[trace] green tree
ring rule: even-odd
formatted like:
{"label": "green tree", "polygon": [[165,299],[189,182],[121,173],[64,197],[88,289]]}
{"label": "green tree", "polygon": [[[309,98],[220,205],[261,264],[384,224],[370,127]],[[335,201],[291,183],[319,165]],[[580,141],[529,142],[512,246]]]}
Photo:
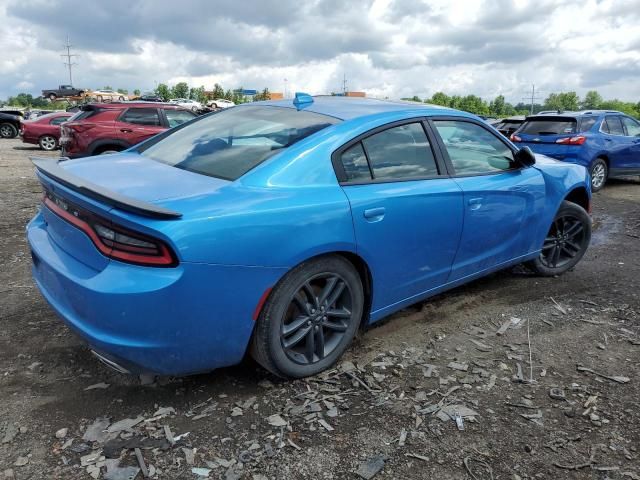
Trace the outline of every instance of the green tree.
{"label": "green tree", "polygon": [[234,96],[233,92],[229,89],[225,91],[223,98],[228,100],[233,101]]}
{"label": "green tree", "polygon": [[197,101],[201,103],[206,103],[205,86],[200,86],[202,87],[192,88],[189,91],[189,98]]}
{"label": "green tree", "polygon": [[265,87],[262,92],[260,92],[254,96],[253,101],[259,101],[270,100],[270,94],[269,89]]}
{"label": "green tree", "polygon": [[223,88],[222,87],[222,86],[215,82],[214,87],[212,92],[213,98],[214,99],[218,99],[223,98],[225,97],[225,93]]}
{"label": "green tree", "polygon": [[580,101],[578,96],[575,91],[570,91],[571,92],[551,93],[545,101],[544,109],[553,110],[560,110],[567,111],[578,110]]}
{"label": "green tree", "polygon": [[107,85],[101,88],[104,90],[113,90],[113,88],[111,86]]}
{"label": "green tree", "polygon": [[128,94],[128,90],[126,89],[118,88],[117,91],[119,93],[126,95]]}
{"label": "green tree", "polygon": [[505,99],[503,95],[498,95],[489,105],[489,110],[491,114],[497,116],[495,117],[500,117],[504,115],[507,115],[506,110],[506,104]]}
{"label": "green tree", "polygon": [[171,97],[171,91],[167,84],[161,83],[159,84],[158,84],[155,90],[156,95],[160,97],[163,101],[168,101]]}
{"label": "green tree", "polygon": [[139,89],[134,89],[133,94],[136,96],[140,96],[141,92]]}
{"label": "green tree", "polygon": [[429,103],[442,106],[450,106],[451,98],[442,92],[437,92],[429,99],[425,100],[426,103]]}
{"label": "green tree", "polygon": [[581,103],[581,109],[599,109],[603,101],[603,99],[597,91],[593,90],[587,92],[584,98]]}
{"label": "green tree", "polygon": [[189,87],[187,83],[185,82],[178,82],[172,89],[171,93],[173,98],[188,98],[189,94]]}
{"label": "green tree", "polygon": [[489,108],[486,102],[479,97],[475,95],[468,95],[461,98],[460,101],[460,106],[456,108],[472,113],[479,115],[489,115]]}

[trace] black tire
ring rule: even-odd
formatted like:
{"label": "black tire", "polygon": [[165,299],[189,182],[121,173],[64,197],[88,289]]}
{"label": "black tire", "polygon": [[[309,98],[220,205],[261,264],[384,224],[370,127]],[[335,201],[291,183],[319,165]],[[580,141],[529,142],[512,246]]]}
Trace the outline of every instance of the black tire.
{"label": "black tire", "polygon": [[10,138],[15,138],[18,134],[18,130],[14,124],[7,122],[0,124],[0,136],[3,138],[12,139]]}
{"label": "black tire", "polygon": [[97,95],[99,96],[96,96],[96,101],[100,103],[104,102],[103,101],[103,97],[101,95]]}
{"label": "black tire", "polygon": [[590,242],[592,229],[591,218],[583,208],[576,204],[564,200],[557,213],[546,237],[540,255],[536,259],[527,263],[528,267],[541,276],[554,276],[562,274],[575,266],[585,254]]}
{"label": "black tire", "polygon": [[590,169],[591,186],[592,192],[596,192],[602,189],[607,181],[608,175],[608,168],[607,164],[605,160],[601,158],[597,158],[593,163]]}
{"label": "black tire", "polygon": [[[274,288],[265,303],[256,325],[250,348],[252,357],[266,369],[278,376],[285,378],[298,378],[314,375],[332,366],[348,347],[358,330],[363,313],[364,297],[361,280],[353,265],[342,257],[331,255],[317,258],[303,263],[288,273]],[[297,343],[293,339],[300,337]],[[323,296],[328,297],[324,302]]]}
{"label": "black tire", "polygon": [[95,153],[95,155],[102,155],[118,153],[122,150],[117,147],[111,147],[113,148],[109,148],[99,151],[99,153]]}
{"label": "black tire", "polygon": [[48,99],[52,102],[56,100],[57,96],[53,93],[48,95]]}
{"label": "black tire", "polygon": [[56,138],[50,135],[43,135],[39,140],[39,145],[42,150],[48,151],[52,151],[58,148],[58,142]]}

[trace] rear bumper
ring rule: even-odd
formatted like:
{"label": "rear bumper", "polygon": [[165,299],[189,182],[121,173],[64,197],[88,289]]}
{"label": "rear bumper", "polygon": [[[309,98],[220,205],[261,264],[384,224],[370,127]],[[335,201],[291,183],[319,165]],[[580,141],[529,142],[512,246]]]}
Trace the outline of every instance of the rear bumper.
{"label": "rear bumper", "polygon": [[263,292],[275,284],[283,273],[282,269],[183,263],[175,268],[154,268],[129,265],[113,260],[101,271],[93,269],[77,260],[55,243],[47,233],[44,219],[40,213],[27,225],[27,235],[33,258],[33,277],[41,293],[63,321],[97,353],[132,373],[153,373],[165,375],[184,375],[206,371],[238,363],[244,356],[254,325],[252,314]]}

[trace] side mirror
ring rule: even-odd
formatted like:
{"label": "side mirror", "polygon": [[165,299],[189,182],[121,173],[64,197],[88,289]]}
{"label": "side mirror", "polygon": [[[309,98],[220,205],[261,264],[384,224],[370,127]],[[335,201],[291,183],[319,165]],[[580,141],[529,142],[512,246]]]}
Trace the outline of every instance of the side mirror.
{"label": "side mirror", "polygon": [[535,156],[532,150],[527,146],[522,146],[515,155],[515,160],[524,166],[528,167],[534,165],[536,161]]}

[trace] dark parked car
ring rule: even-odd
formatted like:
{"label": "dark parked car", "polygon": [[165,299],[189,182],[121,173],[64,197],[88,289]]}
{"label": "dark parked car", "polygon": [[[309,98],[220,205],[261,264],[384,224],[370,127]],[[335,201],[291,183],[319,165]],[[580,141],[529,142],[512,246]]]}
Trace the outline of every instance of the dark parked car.
{"label": "dark parked car", "polygon": [[70,85],[60,85],[58,89],[54,89],[42,90],[42,96],[49,99],[53,101],[59,98],[71,97],[78,96],[86,91],[82,89],[77,89]]}
{"label": "dark parked car", "polygon": [[172,104],[158,104],[128,102],[124,103],[89,104],[80,107],[80,111],[61,127],[60,143],[63,156],[74,158],[122,151],[159,133],[195,118],[196,114]]}
{"label": "dark parked car", "polygon": [[34,119],[23,121],[21,127],[21,134],[23,142],[33,144],[39,145],[41,149],[48,151],[54,150],[58,148],[60,133],[60,124],[68,120],[74,114],[66,112],[56,112],[40,116]]}
{"label": "dark parked car", "polygon": [[513,116],[501,120],[497,123],[492,125],[505,136],[508,137],[520,127],[524,122],[526,118],[525,116]]}
{"label": "dark parked car", "polygon": [[526,121],[511,137],[512,142],[528,146],[534,151],[565,162],[583,165],[590,171],[592,191],[599,191],[609,177],[632,176],[640,175],[640,122],[618,111],[589,110],[589,111],[555,113],[530,116]]}
{"label": "dark parked car", "polygon": [[141,96],[133,100],[135,100],[135,101],[156,102],[164,102],[164,100],[158,96],[154,94],[145,94]]}
{"label": "dark parked car", "polygon": [[18,134],[20,128],[20,124],[22,119],[22,115],[15,114],[20,112],[14,112],[8,113],[8,111],[0,111],[0,137],[5,138],[15,138]]}

